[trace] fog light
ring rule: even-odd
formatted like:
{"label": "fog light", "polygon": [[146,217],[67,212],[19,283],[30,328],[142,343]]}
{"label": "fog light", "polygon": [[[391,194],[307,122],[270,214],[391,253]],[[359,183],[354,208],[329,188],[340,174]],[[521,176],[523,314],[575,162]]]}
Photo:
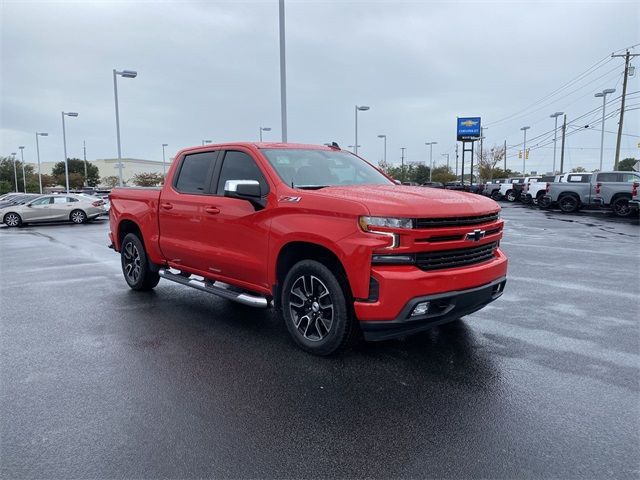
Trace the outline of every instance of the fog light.
{"label": "fog light", "polygon": [[427,313],[429,308],[430,302],[419,302],[414,308],[411,314],[412,317],[415,316],[423,315]]}

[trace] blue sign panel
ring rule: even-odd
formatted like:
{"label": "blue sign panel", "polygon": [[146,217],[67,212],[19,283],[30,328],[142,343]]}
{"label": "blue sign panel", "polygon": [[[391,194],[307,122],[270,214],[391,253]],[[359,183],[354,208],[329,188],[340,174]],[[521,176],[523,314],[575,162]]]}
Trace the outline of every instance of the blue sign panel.
{"label": "blue sign panel", "polygon": [[458,141],[470,141],[477,140],[481,135],[481,117],[457,117],[457,137]]}

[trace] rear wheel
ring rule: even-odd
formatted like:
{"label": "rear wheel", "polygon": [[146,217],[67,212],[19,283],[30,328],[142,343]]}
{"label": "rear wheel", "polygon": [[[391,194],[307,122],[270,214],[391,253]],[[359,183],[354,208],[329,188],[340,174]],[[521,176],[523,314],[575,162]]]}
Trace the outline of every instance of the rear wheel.
{"label": "rear wheel", "polygon": [[495,201],[500,200],[500,199],[502,196],[499,190],[496,190],[491,193],[491,198]]}
{"label": "rear wheel", "polygon": [[121,264],[123,273],[126,281],[131,289],[139,291],[145,291],[153,289],[158,283],[160,278],[157,272],[153,272],[150,267],[144,246],[136,234],[130,233],[124,237],[121,247]]}
{"label": "rear wheel", "polygon": [[615,215],[619,217],[626,217],[631,216],[632,210],[629,204],[629,199],[624,197],[619,197],[612,203],[611,207]]}
{"label": "rear wheel", "polygon": [[565,213],[572,213],[576,212],[579,208],[579,201],[577,197],[573,195],[565,195],[558,200],[558,205],[561,211]]}
{"label": "rear wheel", "polygon": [[3,222],[9,227],[17,227],[21,226],[22,222],[22,220],[19,214],[12,212],[10,212],[4,215]]}
{"label": "rear wheel", "polygon": [[73,210],[70,214],[70,219],[73,223],[78,224],[82,224],[86,222],[87,220],[87,216],[85,212],[81,210]]}
{"label": "rear wheel", "polygon": [[281,299],[281,309],[288,330],[295,342],[303,349],[313,354],[325,356],[338,352],[348,344],[355,327],[354,317],[351,307],[347,303],[348,294],[344,279],[340,280],[337,275],[321,263],[311,260],[302,260],[293,266],[284,280]]}

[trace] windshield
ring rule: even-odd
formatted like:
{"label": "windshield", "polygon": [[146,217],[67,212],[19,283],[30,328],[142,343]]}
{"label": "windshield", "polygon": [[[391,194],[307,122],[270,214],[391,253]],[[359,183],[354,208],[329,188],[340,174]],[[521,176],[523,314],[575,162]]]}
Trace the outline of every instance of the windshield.
{"label": "windshield", "polygon": [[393,185],[393,182],[374,167],[365,161],[348,152],[328,150],[300,149],[261,149],[262,152],[281,178],[286,184],[296,188],[319,188],[338,185],[362,185],[366,184]]}

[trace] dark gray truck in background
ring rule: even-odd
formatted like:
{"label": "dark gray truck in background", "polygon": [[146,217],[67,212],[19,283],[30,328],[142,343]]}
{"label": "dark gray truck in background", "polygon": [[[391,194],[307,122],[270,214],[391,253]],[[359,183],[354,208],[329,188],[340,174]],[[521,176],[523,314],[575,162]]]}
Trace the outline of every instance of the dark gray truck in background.
{"label": "dark gray truck in background", "polygon": [[616,216],[627,217],[633,212],[629,203],[632,197],[631,185],[635,182],[640,182],[640,172],[612,171],[611,172],[581,173],[575,173],[569,174],[563,183],[549,183],[541,207],[546,208],[551,208],[557,205],[560,210],[566,213],[573,213],[582,208],[610,208]]}

